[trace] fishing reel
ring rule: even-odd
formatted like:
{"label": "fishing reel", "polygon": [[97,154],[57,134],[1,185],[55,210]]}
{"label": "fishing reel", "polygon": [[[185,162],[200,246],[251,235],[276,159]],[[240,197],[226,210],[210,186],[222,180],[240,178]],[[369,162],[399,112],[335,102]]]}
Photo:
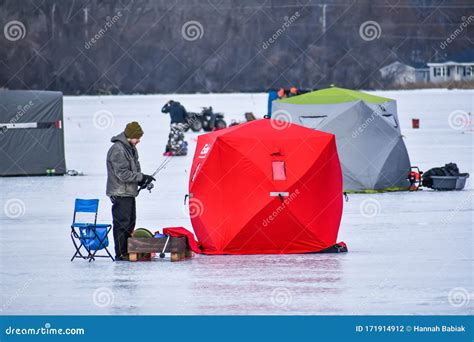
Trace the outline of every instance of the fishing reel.
{"label": "fishing reel", "polygon": [[146,188],[151,194],[151,190],[154,188],[154,184],[151,182],[146,185]]}
{"label": "fishing reel", "polygon": [[142,185],[141,185],[138,191],[140,193],[141,190],[145,189],[149,191],[151,194],[151,190],[155,187],[154,186],[153,182],[148,182],[150,183],[146,183]]}

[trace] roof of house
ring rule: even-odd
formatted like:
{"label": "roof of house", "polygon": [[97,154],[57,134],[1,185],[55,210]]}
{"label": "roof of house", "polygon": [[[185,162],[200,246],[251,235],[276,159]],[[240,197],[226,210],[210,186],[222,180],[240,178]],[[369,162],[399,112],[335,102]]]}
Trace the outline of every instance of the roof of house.
{"label": "roof of house", "polygon": [[411,66],[406,64],[399,61],[396,61],[391,63],[387,65],[386,65],[379,69],[380,71],[389,70],[394,69],[392,68],[404,67],[411,70],[415,69],[415,68]]}
{"label": "roof of house", "polygon": [[447,62],[433,63],[428,63],[426,64],[430,67],[445,66],[469,66],[474,64],[474,60],[473,62],[463,62],[445,61]]}

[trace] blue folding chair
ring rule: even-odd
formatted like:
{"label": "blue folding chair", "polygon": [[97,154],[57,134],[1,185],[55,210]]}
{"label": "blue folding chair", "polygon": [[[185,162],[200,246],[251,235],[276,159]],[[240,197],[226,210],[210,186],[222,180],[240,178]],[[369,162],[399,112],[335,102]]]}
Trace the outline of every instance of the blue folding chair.
{"label": "blue folding chair", "polygon": [[[97,257],[110,257],[114,262],[114,259],[107,248],[109,244],[108,235],[112,227],[110,224],[97,224],[97,217],[99,201],[98,199],[76,199],[75,203],[73,221],[71,225],[71,238],[76,249],[76,251],[71,260],[72,261],[76,258],[88,259],[90,263]],[[81,213],[89,216],[85,223],[79,217]],[[97,251],[104,249],[108,255],[97,255]],[[85,249],[86,253],[81,253],[81,248]]]}

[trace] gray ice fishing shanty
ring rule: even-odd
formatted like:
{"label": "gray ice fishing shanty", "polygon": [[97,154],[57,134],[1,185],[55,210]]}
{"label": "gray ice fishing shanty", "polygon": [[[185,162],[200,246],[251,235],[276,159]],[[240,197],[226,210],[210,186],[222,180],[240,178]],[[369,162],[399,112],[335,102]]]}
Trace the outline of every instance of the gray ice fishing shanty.
{"label": "gray ice fishing shanty", "polygon": [[63,96],[62,92],[48,91],[1,90],[0,95],[0,176],[25,176],[55,174],[62,174],[66,173],[63,122]]}
{"label": "gray ice fishing shanty", "polygon": [[333,87],[296,96],[273,101],[272,110],[272,119],[283,120],[315,129],[335,134],[343,175],[344,191],[389,190],[406,190],[410,186],[407,178],[410,168],[410,161],[400,128],[397,113],[396,101],[391,99],[342,88]]}

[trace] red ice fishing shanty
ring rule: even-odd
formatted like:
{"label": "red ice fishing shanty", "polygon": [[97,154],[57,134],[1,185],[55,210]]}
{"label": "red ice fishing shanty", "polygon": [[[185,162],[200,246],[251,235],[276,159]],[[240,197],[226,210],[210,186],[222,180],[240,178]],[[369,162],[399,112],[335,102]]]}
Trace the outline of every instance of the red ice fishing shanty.
{"label": "red ice fishing shanty", "polygon": [[189,180],[191,222],[204,254],[268,254],[301,253],[328,251],[347,251],[344,243],[336,244],[343,204],[342,175],[334,135],[277,120],[258,120],[199,136]]}

